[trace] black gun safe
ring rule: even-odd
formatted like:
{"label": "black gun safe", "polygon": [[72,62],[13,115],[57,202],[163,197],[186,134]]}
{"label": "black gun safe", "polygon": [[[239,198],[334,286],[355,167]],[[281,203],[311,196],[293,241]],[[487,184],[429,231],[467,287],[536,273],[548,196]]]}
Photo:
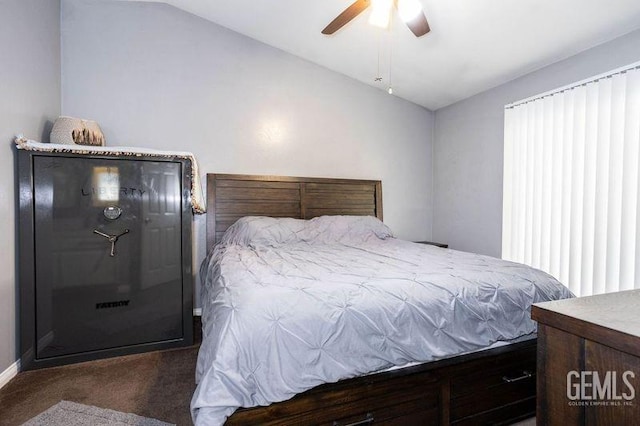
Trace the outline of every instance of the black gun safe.
{"label": "black gun safe", "polygon": [[192,280],[192,216],[190,199],[191,165],[190,160],[173,157],[149,157],[55,153],[18,150],[19,230],[19,260],[21,363],[23,370],[166,348],[191,345],[193,341]]}

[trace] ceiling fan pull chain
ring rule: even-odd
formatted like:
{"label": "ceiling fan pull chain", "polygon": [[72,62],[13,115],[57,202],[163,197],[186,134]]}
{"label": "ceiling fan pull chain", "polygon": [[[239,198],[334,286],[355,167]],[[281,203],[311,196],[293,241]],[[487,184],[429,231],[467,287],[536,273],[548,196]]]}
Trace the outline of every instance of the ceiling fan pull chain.
{"label": "ceiling fan pull chain", "polygon": [[389,60],[388,83],[388,87],[387,92],[391,95],[393,94],[392,79],[392,53],[393,47],[393,19],[391,19],[391,21],[389,25]]}
{"label": "ceiling fan pull chain", "polygon": [[380,68],[381,48],[381,38],[382,36],[380,32],[378,32],[377,43],[377,73],[375,78],[374,81],[379,82],[381,82],[383,78],[380,72]]}

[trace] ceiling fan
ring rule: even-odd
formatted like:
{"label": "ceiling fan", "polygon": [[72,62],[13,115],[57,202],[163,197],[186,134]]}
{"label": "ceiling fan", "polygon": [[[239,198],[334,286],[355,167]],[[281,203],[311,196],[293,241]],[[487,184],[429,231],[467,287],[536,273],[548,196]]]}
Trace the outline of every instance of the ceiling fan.
{"label": "ceiling fan", "polygon": [[419,0],[357,0],[333,20],[327,27],[322,30],[322,34],[328,35],[332,34],[341,28],[361,13],[371,5],[372,11],[369,22],[373,25],[385,28],[388,27],[393,7],[397,9],[401,18],[417,38],[429,33],[430,29],[421,5]]}

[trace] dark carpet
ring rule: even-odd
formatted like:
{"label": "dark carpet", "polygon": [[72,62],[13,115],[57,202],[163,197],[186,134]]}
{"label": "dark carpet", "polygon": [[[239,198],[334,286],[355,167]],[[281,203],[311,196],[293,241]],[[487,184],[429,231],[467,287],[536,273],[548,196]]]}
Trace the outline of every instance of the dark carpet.
{"label": "dark carpet", "polygon": [[118,357],[20,373],[0,390],[0,425],[17,426],[46,410],[61,401],[65,400],[147,417],[179,425],[192,425],[189,408],[190,400],[195,388],[195,367],[200,338],[200,321],[195,324],[197,344],[191,347]]}

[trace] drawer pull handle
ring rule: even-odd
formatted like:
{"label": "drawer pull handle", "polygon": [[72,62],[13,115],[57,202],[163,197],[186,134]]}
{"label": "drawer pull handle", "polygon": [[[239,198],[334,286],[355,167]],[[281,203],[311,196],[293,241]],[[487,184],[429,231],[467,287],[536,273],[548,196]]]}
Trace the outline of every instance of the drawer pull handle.
{"label": "drawer pull handle", "polygon": [[[367,418],[363,420],[343,425],[344,426],[359,426],[366,425],[370,424],[374,422],[374,418],[372,414],[371,413],[367,413]],[[337,421],[333,421],[333,426],[339,426],[339,424]]]}
{"label": "drawer pull handle", "polygon": [[510,377],[504,376],[503,375],[502,380],[507,383],[511,383],[527,379],[532,377],[533,376],[532,372],[525,370],[523,370],[521,375],[516,377]]}

